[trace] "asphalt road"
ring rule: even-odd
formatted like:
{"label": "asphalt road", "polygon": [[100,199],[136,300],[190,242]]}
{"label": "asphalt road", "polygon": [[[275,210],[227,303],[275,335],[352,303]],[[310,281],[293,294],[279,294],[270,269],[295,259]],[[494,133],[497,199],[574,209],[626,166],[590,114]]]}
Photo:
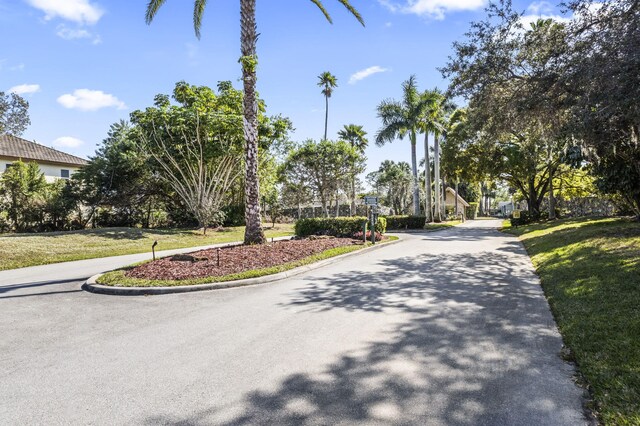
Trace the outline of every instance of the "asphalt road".
{"label": "asphalt road", "polygon": [[582,410],[582,391],[574,384],[572,367],[559,358],[562,342],[528,257],[517,239],[495,231],[498,221],[476,221],[448,230],[425,234],[404,234],[402,242],[279,282],[227,290],[142,297],[121,297],[86,293],[80,288],[84,278],[106,268],[131,262],[130,258],[77,262],[0,273],[0,425],[64,424],[287,425],[384,424],[449,425],[586,425]]}

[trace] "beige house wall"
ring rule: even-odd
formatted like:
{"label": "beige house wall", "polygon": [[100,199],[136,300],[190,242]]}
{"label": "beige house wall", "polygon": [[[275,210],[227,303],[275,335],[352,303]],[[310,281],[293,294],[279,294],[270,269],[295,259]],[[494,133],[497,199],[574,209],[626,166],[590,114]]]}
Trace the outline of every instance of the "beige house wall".
{"label": "beige house wall", "polygon": [[[47,182],[51,183],[62,178],[62,170],[69,170],[69,176],[71,176],[80,169],[77,165],[65,165],[48,163],[31,160],[25,160],[24,163],[35,162],[38,164],[40,170],[44,175]],[[4,173],[8,165],[9,165],[16,161],[15,159],[6,157],[0,157],[0,174]]]}

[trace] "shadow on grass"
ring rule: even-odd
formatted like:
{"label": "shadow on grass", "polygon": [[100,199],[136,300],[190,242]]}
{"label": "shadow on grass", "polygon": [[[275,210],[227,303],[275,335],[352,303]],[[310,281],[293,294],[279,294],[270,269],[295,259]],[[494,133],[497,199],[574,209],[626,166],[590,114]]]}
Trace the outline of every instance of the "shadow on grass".
{"label": "shadow on grass", "polygon": [[607,221],[590,221],[579,227],[559,229],[549,233],[525,238],[524,242],[533,258],[542,280],[543,287],[567,344],[571,348],[582,371],[593,389],[595,401],[602,411],[604,422],[610,421],[616,424],[620,421],[610,419],[640,419],[640,325],[638,309],[640,305],[640,224],[630,220],[620,219]]}
{"label": "shadow on grass", "polygon": [[117,228],[103,228],[72,231],[49,232],[37,233],[1,234],[0,238],[23,238],[38,237],[53,238],[71,236],[94,237],[121,240],[137,240],[147,238],[151,238],[155,236],[195,235],[195,231],[186,229],[147,229],[119,227]]}
{"label": "shadow on grass", "polygon": [[307,278],[308,284],[290,293],[281,308],[317,312],[335,310],[360,311],[378,315],[392,314],[399,320],[384,333],[384,337],[371,342],[362,350],[340,354],[319,374],[293,373],[274,385],[273,389],[251,391],[231,406],[214,403],[192,416],[154,416],[147,419],[147,423],[185,425],[208,424],[239,425],[268,424],[287,425],[320,424],[536,425],[540,424],[577,425],[584,423],[580,410],[579,393],[569,378],[570,370],[557,356],[561,343],[535,276],[528,267],[507,254],[482,252],[468,255],[410,256],[378,261],[383,272],[371,273],[356,271]]}

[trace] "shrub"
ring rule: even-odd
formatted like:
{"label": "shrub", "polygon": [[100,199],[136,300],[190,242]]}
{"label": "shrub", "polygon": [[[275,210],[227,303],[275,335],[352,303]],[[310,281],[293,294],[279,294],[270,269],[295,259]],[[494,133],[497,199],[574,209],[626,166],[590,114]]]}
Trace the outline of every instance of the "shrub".
{"label": "shrub", "polygon": [[547,221],[549,216],[547,212],[542,212],[536,215],[531,215],[528,210],[524,210],[520,212],[520,218],[516,219],[513,218],[513,214],[510,215],[510,221],[512,226],[520,226],[529,224],[533,222],[540,221]]}
{"label": "shrub", "polygon": [[377,220],[375,230],[380,233],[383,234],[386,232],[387,228],[387,219],[384,217],[379,216]]}
{"label": "shrub", "polygon": [[405,215],[401,216],[400,215],[396,216],[386,216],[386,224],[388,229],[423,229],[426,221],[426,216],[409,216]]}
{"label": "shrub", "polygon": [[520,226],[525,225],[530,223],[534,220],[530,213],[527,211],[521,211],[520,213],[520,217],[518,218],[514,218],[512,213],[510,216],[510,222],[512,226]]}
{"label": "shrub", "polygon": [[[364,232],[360,231],[353,235],[353,238],[358,240],[362,240],[363,238],[363,233]],[[382,239],[382,234],[379,232],[375,232],[375,240],[377,241],[381,241]],[[367,241],[371,241],[371,232],[369,229],[366,234],[366,237]]]}
{"label": "shrub", "polygon": [[469,202],[470,206],[465,208],[465,215],[467,219],[472,219],[472,220],[476,219],[478,211],[479,206],[479,202]]}
{"label": "shrub", "polygon": [[[355,217],[321,218],[307,218],[296,221],[295,226],[295,232],[297,236],[304,237],[311,235],[327,235],[339,237],[352,237],[354,234],[363,230],[364,224],[368,222],[368,218],[357,216]],[[386,231],[386,220],[383,218],[378,218],[376,225],[376,231],[383,233]]]}

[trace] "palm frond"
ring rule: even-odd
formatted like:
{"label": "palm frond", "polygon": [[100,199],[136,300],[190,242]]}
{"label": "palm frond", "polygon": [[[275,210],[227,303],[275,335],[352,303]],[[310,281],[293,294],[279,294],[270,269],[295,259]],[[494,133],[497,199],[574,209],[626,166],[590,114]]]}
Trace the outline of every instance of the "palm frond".
{"label": "palm frond", "polygon": [[207,2],[207,0],[195,0],[194,5],[193,21],[195,33],[197,38],[200,39],[201,35],[200,31],[202,22],[202,19]]}
{"label": "palm frond", "polygon": [[339,0],[339,1],[361,24],[362,26],[366,26],[363,19],[359,12],[350,4],[348,0]]}
{"label": "palm frond", "polygon": [[150,0],[147,6],[145,17],[145,23],[150,24],[154,18],[158,11],[160,7],[164,4],[166,0]]}
{"label": "palm frond", "polygon": [[329,23],[333,23],[331,18],[329,14],[325,8],[320,0],[311,0],[311,2],[317,6],[323,14]]}

